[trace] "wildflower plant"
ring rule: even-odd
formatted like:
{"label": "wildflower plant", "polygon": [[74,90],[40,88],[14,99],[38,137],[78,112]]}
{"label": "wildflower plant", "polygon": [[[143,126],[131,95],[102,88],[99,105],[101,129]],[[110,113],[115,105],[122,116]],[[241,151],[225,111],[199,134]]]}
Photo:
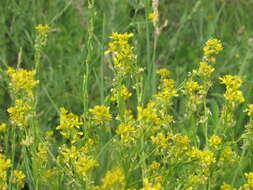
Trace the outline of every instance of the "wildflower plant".
{"label": "wildflower plant", "polygon": [[[35,53],[35,64],[33,70],[9,67],[5,72],[12,101],[12,105],[6,110],[9,115],[8,121],[0,123],[0,189],[64,189],[107,190],[155,190],[178,189],[186,190],[235,189],[244,190],[253,189],[253,176],[250,163],[243,162],[252,154],[253,105],[249,103],[245,111],[248,119],[240,132],[236,133],[231,129],[237,121],[236,114],[238,106],[246,101],[242,91],[242,79],[236,75],[226,75],[219,78],[221,84],[225,85],[226,90],[223,99],[223,103],[219,106],[215,116],[213,116],[213,109],[210,105],[209,89],[216,84],[215,74],[215,63],[223,48],[221,41],[215,38],[208,39],[203,48],[203,56],[196,67],[181,84],[173,79],[173,68],[147,69],[147,76],[144,68],[138,66],[134,47],[131,42],[134,33],[112,33],[106,54],[111,54],[107,58],[112,60],[113,77],[106,96],[100,104],[94,104],[94,100],[89,102],[89,83],[91,55],[93,52],[93,45],[94,35],[93,31],[94,19],[89,24],[88,44],[83,85],[83,112],[75,114],[63,107],[56,108],[59,120],[55,120],[54,129],[47,125],[42,125],[39,119],[39,113],[44,114],[43,110],[38,110],[39,96],[39,75],[43,49],[47,43],[50,30],[49,25],[40,25],[36,26]],[[159,19],[158,0],[153,0],[152,5],[153,12],[147,18],[151,20],[156,31],[155,41],[162,29],[158,26]],[[155,76],[152,81],[156,87],[152,95],[146,94],[145,83],[150,80],[150,72],[154,72]],[[95,16],[94,1],[88,1],[92,15]],[[53,102],[49,93],[48,98]]]}

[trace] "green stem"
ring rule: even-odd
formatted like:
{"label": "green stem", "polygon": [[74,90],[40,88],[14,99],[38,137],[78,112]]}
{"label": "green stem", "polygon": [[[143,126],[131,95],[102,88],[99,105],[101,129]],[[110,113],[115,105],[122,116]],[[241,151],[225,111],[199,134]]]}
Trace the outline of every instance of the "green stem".
{"label": "green stem", "polygon": [[87,56],[85,62],[85,73],[83,76],[83,111],[85,114],[88,110],[88,102],[89,96],[88,98],[89,87],[88,89],[89,83],[90,65],[92,60],[93,46],[94,27],[94,19],[95,13],[94,4],[94,0],[89,0],[88,3],[88,7],[90,11],[90,18],[88,30],[88,34],[87,49]]}

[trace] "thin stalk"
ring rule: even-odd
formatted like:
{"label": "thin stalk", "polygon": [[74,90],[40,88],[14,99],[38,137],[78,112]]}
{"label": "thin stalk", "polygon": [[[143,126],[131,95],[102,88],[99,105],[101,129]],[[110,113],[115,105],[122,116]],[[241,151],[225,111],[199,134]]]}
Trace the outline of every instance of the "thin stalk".
{"label": "thin stalk", "polygon": [[90,11],[90,18],[88,30],[87,50],[87,54],[85,62],[85,72],[83,76],[83,113],[86,113],[88,110],[88,103],[89,95],[88,97],[89,90],[88,85],[89,87],[89,79],[90,69],[90,65],[92,61],[93,47],[94,29],[94,21],[95,11],[94,4],[94,0],[89,0],[88,3],[88,7]]}
{"label": "thin stalk", "polygon": [[145,95],[147,96],[151,95],[149,93],[147,93],[148,87],[150,87],[150,83],[151,84],[151,88],[152,90],[151,94],[154,94],[153,93],[153,83],[151,83],[153,67],[151,56],[151,50],[150,29],[150,25],[148,15],[150,4],[150,0],[146,0],[145,3],[146,3],[145,16],[146,34],[146,47],[147,65],[148,65],[147,68],[148,75],[147,78],[145,85]]}
{"label": "thin stalk", "polygon": [[103,15],[102,28],[102,38],[101,51],[101,55],[100,70],[100,81],[101,79],[100,84],[100,101],[102,105],[104,102],[105,97],[104,93],[105,89],[104,84],[104,44],[105,28],[105,22],[106,24],[105,18],[105,14]]}

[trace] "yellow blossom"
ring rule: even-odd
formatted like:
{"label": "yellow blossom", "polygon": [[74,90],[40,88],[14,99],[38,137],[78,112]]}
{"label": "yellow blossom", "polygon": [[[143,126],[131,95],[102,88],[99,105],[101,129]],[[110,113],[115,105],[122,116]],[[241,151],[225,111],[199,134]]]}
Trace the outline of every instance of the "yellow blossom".
{"label": "yellow blossom", "polygon": [[250,188],[253,188],[253,172],[249,172],[251,173],[245,173],[245,177],[247,178],[247,183]]}
{"label": "yellow blossom", "polygon": [[216,55],[220,53],[223,49],[223,47],[221,41],[217,39],[213,38],[210,39],[205,43],[205,47],[203,48],[204,52],[204,55],[208,57],[209,56]]}
{"label": "yellow blossom", "polygon": [[149,13],[148,18],[154,22],[156,22],[158,19],[158,15],[157,14],[153,12],[154,13]]}
{"label": "yellow blossom", "polygon": [[160,78],[165,78],[169,76],[170,75],[170,71],[168,69],[162,68],[163,69],[159,69],[157,72],[157,74],[158,74],[162,77]]}
{"label": "yellow blossom", "polygon": [[153,102],[149,102],[146,108],[143,108],[139,106],[138,108],[137,106],[138,114],[138,120],[146,123],[152,124],[159,125],[161,124],[161,120],[158,116],[156,112],[155,103]]}
{"label": "yellow blossom", "polygon": [[34,79],[35,77],[36,72],[34,70],[32,71],[28,71],[24,69],[19,69],[15,70],[15,69],[11,67],[10,66],[6,72],[11,79],[10,87],[16,92],[23,90],[24,91],[29,95],[32,95],[32,90],[36,85],[40,82]]}
{"label": "yellow blossom", "polygon": [[119,88],[115,88],[112,90],[112,94],[111,101],[115,102],[119,99],[125,100],[129,99],[132,95],[132,94],[125,85],[121,85]]}
{"label": "yellow blossom", "polygon": [[[253,116],[253,104],[248,104],[247,107],[248,108],[244,110],[247,112],[248,116]],[[1,131],[1,130],[0,129],[0,131]]]}
{"label": "yellow blossom", "polygon": [[222,140],[220,139],[222,138],[217,137],[219,136],[214,135],[210,137],[212,138],[209,139],[209,145],[216,148],[219,146],[217,145],[220,145]]}
{"label": "yellow blossom", "polygon": [[79,131],[80,127],[83,123],[78,116],[72,113],[70,113],[65,109],[64,108],[60,108],[60,126],[59,124],[56,128],[57,130],[61,130],[61,134],[66,138],[71,140],[71,143],[75,143],[78,139],[79,137],[83,135],[83,132]]}
{"label": "yellow blossom", "polygon": [[226,86],[226,91],[224,95],[225,99],[230,103],[234,104],[241,103],[245,101],[243,94],[241,90],[237,90],[241,87],[242,84],[242,81],[240,77],[238,76],[227,75],[223,77],[218,78],[221,80],[221,84],[225,84]]}
{"label": "yellow blossom", "polygon": [[125,176],[122,168],[116,167],[118,168],[112,169],[113,170],[107,172],[105,176],[102,180],[102,190],[125,190],[126,181],[125,180]]}
{"label": "yellow blossom", "polygon": [[110,115],[109,107],[104,106],[102,105],[100,106],[96,105],[98,106],[93,107],[95,108],[89,109],[89,113],[90,111],[93,115],[95,120],[100,123],[103,123],[107,121],[110,121],[112,118],[111,113]]}
{"label": "yellow blossom", "polygon": [[131,33],[125,33],[121,34],[117,33],[113,33],[110,38],[112,39],[112,42],[109,43],[109,47],[107,51],[105,52],[106,54],[111,53],[112,53],[113,57],[113,61],[115,69],[118,75],[118,77],[121,77],[127,74],[128,74],[132,67],[135,62],[135,56],[133,53],[133,47],[129,45],[128,40],[134,35]]}
{"label": "yellow blossom", "polygon": [[221,161],[234,162],[235,160],[234,159],[234,155],[235,155],[231,148],[231,147],[228,146],[226,147],[225,148],[221,153],[220,159]]}
{"label": "yellow blossom", "polygon": [[197,71],[196,72],[197,75],[201,76],[210,77],[212,73],[213,73],[215,69],[210,65],[206,62],[200,62],[199,65],[199,67]]}
{"label": "yellow blossom", "polygon": [[234,189],[230,186],[232,185],[227,184],[223,184],[220,188],[220,190],[232,190]]}
{"label": "yellow blossom", "polygon": [[96,167],[98,166],[98,162],[92,158],[88,156],[84,155],[80,156],[79,156],[77,160],[74,162],[74,166],[76,170],[76,173],[83,178],[84,181],[86,181],[89,170],[90,171]]}
{"label": "yellow blossom", "polygon": [[162,185],[159,183],[154,184],[150,183],[148,179],[146,178],[145,177],[143,182],[144,184],[143,188],[139,189],[142,190],[162,190]]}
{"label": "yellow blossom", "polygon": [[25,175],[22,171],[14,170],[13,173],[13,183],[15,183],[22,188],[24,187],[24,180],[26,176]]}
{"label": "yellow blossom", "polygon": [[1,123],[0,126],[0,133],[3,132],[5,132],[7,129],[7,125],[5,123]]}
{"label": "yellow blossom", "polygon": [[120,135],[122,141],[127,144],[133,141],[134,141],[134,135],[136,132],[135,128],[134,127],[134,126],[129,123],[121,123],[118,127],[116,131],[117,134]]}
{"label": "yellow blossom", "polygon": [[13,107],[8,108],[8,110],[7,110],[10,115],[10,120],[13,125],[18,126],[22,126],[26,127],[28,126],[28,122],[31,110],[32,110],[31,106],[25,102],[21,99],[17,99],[15,102],[15,106]]}
{"label": "yellow blossom", "polygon": [[40,35],[45,35],[49,32],[50,28],[47,24],[43,25],[44,24],[40,24],[35,27],[35,28]]}
{"label": "yellow blossom", "polygon": [[38,148],[37,153],[36,153],[40,161],[45,161],[43,162],[47,161],[48,155],[48,142],[44,142],[46,143],[40,143],[38,144]]}
{"label": "yellow blossom", "polygon": [[7,189],[7,174],[8,170],[11,166],[11,162],[10,159],[6,159],[6,157],[2,154],[0,152],[0,189]]}

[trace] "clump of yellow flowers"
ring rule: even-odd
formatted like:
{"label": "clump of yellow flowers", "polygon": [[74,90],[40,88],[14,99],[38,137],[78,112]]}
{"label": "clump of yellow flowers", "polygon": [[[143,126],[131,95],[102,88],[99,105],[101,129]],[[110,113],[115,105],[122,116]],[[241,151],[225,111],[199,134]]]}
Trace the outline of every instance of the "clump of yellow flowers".
{"label": "clump of yellow flowers", "polygon": [[[173,71],[166,68],[159,68],[154,73],[158,77],[156,93],[145,99],[144,80],[146,79],[144,69],[138,68],[136,55],[130,41],[133,33],[115,33],[111,34],[108,50],[104,53],[111,54],[113,75],[109,93],[100,105],[93,105],[86,113],[75,114],[61,106],[57,111],[60,119],[53,132],[49,125],[40,125],[40,121],[36,120],[37,114],[36,109],[38,95],[34,89],[38,88],[39,80],[35,78],[39,70],[39,62],[42,49],[47,41],[47,36],[50,30],[49,25],[39,25],[35,28],[37,32],[36,41],[35,71],[9,67],[6,72],[13,106],[7,109],[9,120],[0,124],[0,190],[27,188],[32,189],[67,189],[108,190],[164,190],[168,189],[197,190],[210,189],[233,190],[248,190],[253,189],[253,173],[249,171],[246,174],[243,161],[251,153],[253,105],[248,103],[245,116],[249,118],[249,122],[242,128],[242,132],[235,131],[231,128],[221,128],[235,123],[236,106],[246,101],[241,90],[242,80],[238,75],[226,75],[218,79],[226,86],[225,103],[216,107],[218,111],[214,112],[214,108],[210,106],[216,97],[209,97],[209,90],[215,83],[214,75],[217,56],[223,49],[221,41],[215,38],[208,39],[203,49],[203,57],[199,61],[197,66],[181,84],[173,79]],[[148,18],[154,22],[158,22],[158,13],[156,9]],[[154,0],[153,4],[159,2]]]}
{"label": "clump of yellow flowers", "polygon": [[120,77],[124,76],[129,73],[132,68],[133,68],[133,64],[135,63],[135,56],[133,53],[133,46],[129,45],[128,41],[134,35],[131,33],[125,33],[121,34],[117,33],[113,33],[110,38],[113,41],[109,43],[109,47],[107,51],[105,53],[107,54],[112,53],[114,66],[116,71]]}
{"label": "clump of yellow flowers", "polygon": [[8,188],[7,181],[7,174],[8,170],[11,166],[11,160],[6,158],[3,154],[2,155],[0,151],[0,189],[6,189]]}
{"label": "clump of yellow flowers", "polygon": [[204,56],[208,57],[213,56],[219,54],[223,49],[223,45],[222,47],[221,41],[215,38],[213,38],[209,39],[206,43],[204,49],[203,47],[204,55]]}
{"label": "clump of yellow flowers", "polygon": [[40,24],[35,27],[35,28],[38,34],[38,36],[36,40],[37,42],[36,41],[37,46],[45,46],[47,42],[48,33],[50,30],[51,29],[49,25],[46,24],[42,25],[44,24]]}

